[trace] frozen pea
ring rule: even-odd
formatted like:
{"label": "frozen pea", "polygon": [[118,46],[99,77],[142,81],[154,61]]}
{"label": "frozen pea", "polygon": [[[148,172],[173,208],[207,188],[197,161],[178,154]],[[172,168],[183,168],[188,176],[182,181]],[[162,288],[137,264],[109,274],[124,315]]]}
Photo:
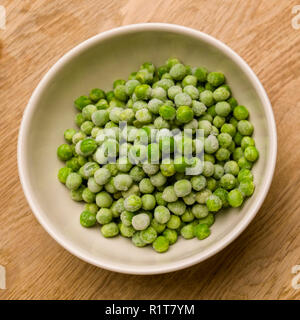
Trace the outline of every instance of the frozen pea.
{"label": "frozen pea", "polygon": [[193,192],[190,193],[190,194],[184,197],[183,198],[184,203],[187,205],[193,205],[195,203],[196,199],[195,193]]}
{"label": "frozen pea", "polygon": [[220,133],[217,138],[221,148],[227,148],[231,145],[232,141],[232,138],[230,134],[226,133]]}
{"label": "frozen pea", "polygon": [[185,239],[190,239],[194,238],[194,228],[193,224],[189,223],[191,224],[188,224],[182,227],[181,231],[180,232],[181,236]]}
{"label": "frozen pea", "polygon": [[199,92],[197,88],[193,85],[187,85],[185,86],[184,87],[183,92],[189,95],[192,99],[193,100],[195,100],[199,98]]}
{"label": "frozen pea", "polygon": [[68,167],[63,167],[59,169],[58,175],[58,179],[61,183],[65,184],[68,176],[72,171],[72,169]]}
{"label": "frozen pea", "polygon": [[168,240],[170,245],[174,244],[177,240],[178,236],[176,231],[171,229],[167,229],[163,231],[163,236]]}
{"label": "frozen pea", "polygon": [[213,193],[213,194],[217,196],[221,199],[223,207],[228,207],[228,201],[227,199],[228,195],[228,191],[220,187],[216,189]]}
{"label": "frozen pea", "polygon": [[128,190],[124,191],[121,192],[121,195],[125,198],[126,198],[131,195],[135,195],[140,196],[140,192],[139,187],[137,184],[132,184],[130,188]]}
{"label": "frozen pea", "polygon": [[238,147],[233,151],[232,156],[233,160],[236,161],[237,161],[244,156],[244,155],[243,151],[241,147]]}
{"label": "frozen pea", "polygon": [[80,186],[79,188],[75,190],[71,190],[70,192],[70,196],[72,200],[79,202],[83,200],[82,197],[82,193],[85,187],[84,186]]}
{"label": "frozen pea", "polygon": [[177,107],[184,106],[191,106],[192,104],[192,99],[188,94],[183,92],[184,93],[179,93],[175,96],[174,100],[175,104]]}
{"label": "frozen pea", "polygon": [[197,83],[197,77],[195,75],[189,74],[182,80],[182,84],[181,82],[183,88],[188,87],[186,86],[191,86],[196,87]]}
{"label": "frozen pea", "polygon": [[213,194],[211,195],[210,195],[206,201],[206,205],[209,211],[214,212],[215,212],[219,211],[222,207],[223,203],[221,199],[217,196]]}
{"label": "frozen pea", "polygon": [[209,227],[213,225],[215,220],[214,215],[215,214],[210,213],[206,216],[208,217],[203,218],[198,220],[199,224],[207,224]]}
{"label": "frozen pea", "polygon": [[196,191],[199,191],[205,188],[206,184],[206,178],[204,176],[200,175],[201,176],[193,177],[191,179],[192,188]]}
{"label": "frozen pea", "polygon": [[169,128],[170,126],[169,122],[166,120],[165,120],[161,117],[157,117],[154,121],[154,127],[157,129]]}
{"label": "frozen pea", "polygon": [[188,223],[193,221],[195,218],[191,210],[191,208],[187,208],[187,210],[185,212],[181,217],[182,222]]}
{"label": "frozen pea", "polygon": [[227,173],[221,177],[220,182],[220,186],[226,190],[230,190],[234,188],[235,187],[237,182],[235,176],[229,173]]}
{"label": "frozen pea", "polygon": [[161,253],[166,252],[169,248],[169,242],[167,238],[163,236],[158,236],[153,243],[153,249],[157,252]]}
{"label": "frozen pea", "polygon": [[143,168],[142,166],[144,172],[149,175],[153,175],[157,173],[158,172],[160,167],[159,164],[154,164],[147,163],[143,164]]}
{"label": "frozen pea", "polygon": [[242,157],[238,160],[238,164],[241,169],[249,169],[249,171],[252,167],[253,163],[249,161],[244,157]]}
{"label": "frozen pea", "polygon": [[103,127],[109,120],[109,114],[107,110],[98,110],[92,113],[91,118],[93,122],[96,126]]}
{"label": "frozen pea", "polygon": [[210,72],[207,76],[207,80],[209,84],[216,87],[222,85],[225,81],[225,77],[223,73],[219,72]]}
{"label": "frozen pea", "polygon": [[208,225],[202,223],[195,226],[194,227],[194,235],[200,240],[202,240],[206,238],[210,235],[210,230]]}
{"label": "frozen pea", "polygon": [[202,204],[194,204],[192,208],[192,212],[195,217],[196,218],[198,219],[205,218],[208,214],[209,213],[208,210],[207,206],[206,206]]}
{"label": "frozen pea", "polygon": [[215,100],[215,101],[220,102],[218,101],[223,101],[227,100],[230,96],[230,92],[227,88],[223,87],[221,87],[217,88],[213,93],[213,96]]}
{"label": "frozen pea", "polygon": [[59,146],[57,150],[57,155],[60,160],[65,161],[66,161],[72,158],[73,154],[71,146],[67,144],[63,144]]}
{"label": "frozen pea", "polygon": [[150,176],[150,181],[152,185],[156,187],[160,187],[164,185],[167,181],[167,178],[160,172],[159,172],[154,175]]}
{"label": "frozen pea", "polygon": [[132,237],[132,241],[134,245],[138,247],[142,247],[146,246],[146,243],[142,240],[140,236],[140,232],[135,232]]}
{"label": "frozen pea", "polygon": [[253,194],[255,187],[255,186],[252,180],[246,179],[248,180],[242,180],[239,185],[239,189],[243,195],[244,196],[251,196]]}
{"label": "frozen pea", "polygon": [[[152,112],[154,114],[158,114],[159,112],[160,107],[163,106],[163,101],[160,100],[156,98],[154,98],[149,101],[147,106],[151,113]],[[160,88],[160,89],[164,90],[161,88]]]}
{"label": "frozen pea", "polygon": [[185,179],[178,181],[174,184],[174,190],[176,194],[177,197],[183,197],[187,195],[191,192],[192,188],[192,185],[190,181]]}
{"label": "frozen pea", "polygon": [[238,174],[238,181],[240,182],[244,180],[249,180],[253,181],[253,175],[249,169],[244,168],[240,170]]}
{"label": "frozen pea", "polygon": [[200,204],[205,204],[207,200],[212,194],[211,190],[207,189],[203,189],[205,190],[202,190],[196,193],[196,201]]}
{"label": "frozen pea", "polygon": [[218,150],[219,146],[219,143],[217,138],[213,135],[209,135],[204,141],[204,148],[205,152],[210,154],[214,153]]}
{"label": "frozen pea", "polygon": [[212,124],[207,120],[200,120],[198,124],[198,128],[204,131],[204,136],[208,136],[211,132],[212,128]]}
{"label": "frozen pea", "polygon": [[106,168],[99,168],[101,169],[96,170],[94,174],[94,178],[96,183],[99,185],[105,185],[109,180],[111,176],[111,172]]}
{"label": "frozen pea", "polygon": [[81,167],[80,171],[83,177],[83,178],[88,179],[88,178],[93,176],[95,172],[99,169],[99,165],[95,162],[90,161],[86,163]]}
{"label": "frozen pea", "polygon": [[221,133],[225,133],[231,135],[229,136],[234,137],[236,133],[236,127],[230,123],[224,123],[221,128]]}
{"label": "frozen pea", "polygon": [[75,190],[79,188],[82,182],[82,178],[78,173],[72,172],[67,176],[66,181],[66,187],[70,190]]}
{"label": "frozen pea", "polygon": [[166,100],[167,96],[167,92],[164,88],[160,87],[157,87],[152,89],[151,94],[152,99],[158,99],[163,101]]}
{"label": "frozen pea", "polygon": [[217,160],[220,161],[227,161],[230,157],[230,151],[228,149],[221,147],[223,148],[218,149],[218,150],[215,155]]}
{"label": "frozen pea", "polygon": [[135,182],[139,182],[145,177],[145,173],[143,169],[141,167],[135,166],[130,170],[129,174],[133,180]]}
{"label": "frozen pea", "polygon": [[183,215],[186,210],[186,206],[184,202],[180,200],[176,200],[178,201],[168,203],[167,207],[172,213],[178,216],[179,216]]}
{"label": "frozen pea", "polygon": [[91,120],[91,117],[94,112],[97,111],[97,107],[94,105],[91,104],[86,106],[82,109],[82,114],[85,120]]}
{"label": "frozen pea", "polygon": [[243,195],[241,191],[238,189],[232,189],[228,194],[228,203],[233,207],[238,207],[242,205],[244,198],[243,200]]}
{"label": "frozen pea", "polygon": [[156,219],[152,219],[151,224],[151,226],[155,229],[158,234],[163,232],[165,230],[166,226],[166,224],[162,224],[158,222],[157,221]]}
{"label": "frozen pea", "polygon": [[131,176],[127,174],[118,174],[118,175],[114,177],[114,184],[117,190],[123,191],[127,191],[130,187],[132,185],[133,181]]}
{"label": "frozen pea", "polygon": [[137,98],[141,100],[146,100],[150,98],[151,96],[151,90],[152,90],[150,86],[146,84],[136,85],[134,92]]}
{"label": "frozen pea", "polygon": [[155,229],[151,226],[150,226],[146,229],[141,231],[140,233],[140,237],[144,243],[145,242],[146,244],[150,244],[154,242],[157,237],[157,233]]}
{"label": "frozen pea", "polygon": [[166,161],[163,160],[160,166],[160,168],[162,175],[166,177],[170,177],[174,175],[176,172],[174,164],[174,161],[171,159],[169,159]]}
{"label": "frozen pea", "polygon": [[81,96],[75,100],[74,103],[77,109],[80,111],[86,106],[90,104],[92,101],[88,98],[90,97],[85,96]]}
{"label": "frozen pea", "polygon": [[64,135],[65,140],[70,143],[72,143],[72,139],[74,135],[76,132],[76,130],[72,128],[70,129],[65,130]]}
{"label": "frozen pea", "polygon": [[255,146],[248,146],[244,151],[244,155],[246,159],[247,160],[251,162],[255,162],[258,158],[259,157],[259,153]]}
{"label": "frozen pea", "polygon": [[217,129],[222,127],[226,120],[225,117],[222,117],[218,115],[216,115],[213,120],[213,124],[215,128],[216,127]]}
{"label": "frozen pea", "polygon": [[85,188],[82,193],[82,199],[87,203],[93,203],[95,200],[95,195],[89,188]]}
{"label": "frozen pea", "polygon": [[214,103],[213,92],[209,90],[204,90],[204,91],[200,93],[200,100],[205,106],[209,107],[213,105]]}
{"label": "frozen pea", "polygon": [[178,63],[171,67],[169,72],[172,78],[176,80],[181,80],[185,77],[186,73],[186,69],[184,65],[180,63]]}
{"label": "frozen pea", "polygon": [[214,173],[213,177],[218,180],[224,175],[224,168],[223,166],[219,164],[215,164],[214,167]]}
{"label": "frozen pea", "polygon": [[224,169],[225,173],[229,173],[235,176],[237,176],[239,172],[239,167],[237,162],[232,160],[231,161],[227,161],[224,166]]}
{"label": "frozen pea", "polygon": [[253,138],[248,136],[243,136],[242,140],[241,141],[241,146],[242,150],[244,150],[248,147],[251,146],[255,146],[255,142]]}
{"label": "frozen pea", "polygon": [[120,218],[122,222],[125,226],[131,226],[132,224],[132,220],[134,216],[134,213],[124,210],[120,215]]}
{"label": "frozen pea", "polygon": [[198,117],[199,117],[204,114],[207,109],[204,103],[200,102],[196,100],[193,100],[192,103],[192,109],[194,113],[195,116]]}
{"label": "frozen pea", "polygon": [[132,221],[132,225],[134,229],[138,231],[145,230],[150,224],[150,218],[148,214],[144,213],[140,213],[133,216]]}
{"label": "frozen pea", "polygon": [[220,102],[218,102],[215,106],[215,108],[216,114],[222,117],[226,117],[230,114],[231,110],[231,108],[228,102],[222,101]]}
{"label": "frozen pea", "polygon": [[113,201],[113,200],[110,194],[104,191],[102,191],[96,195],[96,204],[101,208],[109,208],[111,205]]}
{"label": "frozen pea", "polygon": [[248,119],[249,113],[246,107],[241,105],[239,105],[234,108],[233,113],[234,117],[238,120],[244,120]]}
{"label": "frozen pea", "polygon": [[89,211],[84,210],[81,214],[80,217],[80,224],[84,227],[88,228],[93,226],[95,225],[97,221],[96,218],[96,214]]}
{"label": "frozen pea", "polygon": [[126,198],[124,202],[124,206],[127,211],[134,212],[138,211],[142,206],[142,201],[140,197],[136,195],[130,195],[130,196]]}
{"label": "frozen pea", "polygon": [[156,205],[156,201],[155,197],[151,194],[147,194],[143,195],[141,199],[142,199],[142,208],[145,210],[150,210],[154,209]]}
{"label": "frozen pea", "polygon": [[154,187],[152,183],[151,182],[150,178],[145,178],[141,180],[139,184],[139,188],[141,192],[141,193],[150,194],[154,191]]}
{"label": "frozen pea", "polygon": [[177,86],[173,86],[168,89],[168,97],[173,100],[174,100],[175,96],[180,93],[182,93],[182,88],[180,86],[176,85]]}
{"label": "frozen pea", "polygon": [[240,120],[238,123],[237,128],[239,132],[242,136],[251,136],[253,132],[254,129],[252,123],[247,120]]}
{"label": "frozen pea", "polygon": [[101,208],[97,213],[96,218],[99,224],[103,224],[103,225],[111,222],[113,218],[113,216],[111,210],[107,208]]}
{"label": "frozen pea", "polygon": [[204,177],[208,177],[213,176],[214,172],[214,164],[212,162],[208,161],[204,161],[203,170],[203,175]]}
{"label": "frozen pea", "polygon": [[167,207],[161,206],[157,206],[154,211],[154,216],[158,223],[164,224],[168,222],[170,218],[170,212]]}
{"label": "frozen pea", "polygon": [[181,223],[181,221],[179,217],[175,215],[171,215],[169,221],[167,223],[167,228],[174,230],[179,228],[179,227]]}
{"label": "frozen pea", "polygon": [[108,238],[117,236],[119,233],[119,229],[116,223],[114,222],[109,222],[111,223],[104,224],[101,228],[101,232],[104,237]]}
{"label": "frozen pea", "polygon": [[124,237],[129,238],[133,237],[134,233],[136,232],[132,226],[126,226],[122,223],[119,224],[119,228],[120,234]]}
{"label": "frozen pea", "polygon": [[86,203],[84,207],[84,210],[87,211],[91,212],[92,213],[97,214],[98,210],[99,210],[98,206],[94,203]]}

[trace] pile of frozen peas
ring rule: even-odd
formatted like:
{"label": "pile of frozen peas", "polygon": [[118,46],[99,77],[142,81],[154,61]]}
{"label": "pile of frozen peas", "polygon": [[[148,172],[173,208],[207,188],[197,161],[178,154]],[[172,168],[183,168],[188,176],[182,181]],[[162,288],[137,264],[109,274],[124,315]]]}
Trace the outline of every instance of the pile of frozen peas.
{"label": "pile of frozen peas", "polygon": [[151,245],[156,252],[166,252],[177,240],[180,235],[185,239],[197,238],[203,240],[209,236],[217,213],[223,208],[240,207],[246,199],[252,195],[255,189],[251,168],[260,155],[252,137],[254,129],[249,119],[249,110],[244,106],[238,104],[225,80],[224,74],[220,72],[210,72],[204,67],[189,67],[176,58],[169,58],[163,66],[157,68],[150,62],[144,63],[137,72],[130,73],[129,80],[114,80],[112,91],[106,92],[97,88],[90,91],[89,95],[80,97],[75,100],[75,107],[79,110],[74,121],[79,129],[67,129],[64,133],[65,143],[57,148],[57,157],[66,164],[58,171],[58,178],[70,191],[71,199],[85,202],[84,210],[79,217],[82,226],[89,228],[100,223],[102,236],[109,238],[119,235],[131,239],[133,244],[138,247]]}

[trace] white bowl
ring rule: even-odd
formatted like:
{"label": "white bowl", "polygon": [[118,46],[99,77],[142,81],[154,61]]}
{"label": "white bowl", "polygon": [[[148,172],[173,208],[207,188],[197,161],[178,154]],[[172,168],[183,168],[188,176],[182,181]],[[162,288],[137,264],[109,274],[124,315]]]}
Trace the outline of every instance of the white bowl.
{"label": "white bowl", "polygon": [[[133,274],[158,274],[182,269],[200,262],[214,255],[238,237],[253,219],[263,202],[270,186],[275,166],[277,148],[276,129],[271,105],[263,86],[245,61],[223,43],[208,35],[192,29],[176,25],[157,23],[150,23],[125,26],[101,33],[85,41],[67,53],[48,71],[35,90],[24,113],[19,135],[18,148],[18,163],[21,182],[27,199],[37,219],[51,236],[66,249],[78,257],[94,265],[114,271]],[[195,239],[189,241],[181,239],[164,254],[159,254],[150,248],[136,248],[130,240],[119,237],[112,239],[103,238],[98,228],[86,229],[79,224],[79,217],[84,204],[74,202],[70,199],[68,190],[57,179],[57,171],[63,164],[56,158],[56,149],[63,141],[63,133],[66,128],[75,127],[74,118],[76,111],[73,105],[73,100],[80,95],[88,93],[91,88],[98,87],[109,90],[114,79],[129,77],[129,73],[135,70],[145,61],[151,61],[156,65],[161,65],[170,56],[178,57],[187,64],[194,66],[204,66],[211,70],[218,70],[224,72],[236,98],[249,108],[251,119],[255,128],[254,135],[261,157],[254,167],[256,189],[254,195],[239,209],[230,209],[218,214],[210,237],[202,241]]]}

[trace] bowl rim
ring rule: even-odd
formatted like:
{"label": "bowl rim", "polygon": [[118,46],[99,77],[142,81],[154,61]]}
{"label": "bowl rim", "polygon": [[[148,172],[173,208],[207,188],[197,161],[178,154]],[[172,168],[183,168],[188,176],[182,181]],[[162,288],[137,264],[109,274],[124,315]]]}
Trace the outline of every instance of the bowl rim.
{"label": "bowl rim", "polygon": [[[48,233],[53,238],[63,247],[71,253],[84,261],[96,266],[115,272],[140,275],[165,273],[183,269],[201,262],[216,254],[236,239],[246,228],[255,217],[263,202],[269,190],[275,169],[277,153],[277,137],[276,126],[273,112],[270,101],[264,88],[258,78],[250,67],[238,54],[225,44],[219,40],[203,32],[187,27],[174,24],[162,23],[139,23],[119,27],[100,33],[84,41],[76,46],[61,57],[46,73],[35,89],[24,111],[19,131],[17,151],[18,171],[23,191],[32,211],[39,222]],[[141,267],[137,265],[120,265],[117,263],[108,263],[98,258],[93,258],[86,256],[77,249],[75,245],[67,241],[57,234],[55,227],[51,227],[40,213],[40,209],[37,202],[33,196],[34,192],[31,187],[28,179],[28,173],[26,170],[26,153],[27,139],[30,128],[30,123],[34,112],[37,106],[37,102],[44,89],[52,78],[56,75],[65,64],[85,50],[97,43],[111,37],[132,32],[153,31],[159,31],[157,30],[167,31],[190,35],[203,41],[208,43],[224,53],[245,73],[254,87],[268,116],[267,123],[270,142],[269,155],[269,163],[266,172],[266,178],[263,184],[261,192],[257,200],[251,207],[247,216],[240,221],[231,232],[211,246],[205,253],[201,252],[184,259],[179,262],[167,262],[162,265],[150,265]]]}

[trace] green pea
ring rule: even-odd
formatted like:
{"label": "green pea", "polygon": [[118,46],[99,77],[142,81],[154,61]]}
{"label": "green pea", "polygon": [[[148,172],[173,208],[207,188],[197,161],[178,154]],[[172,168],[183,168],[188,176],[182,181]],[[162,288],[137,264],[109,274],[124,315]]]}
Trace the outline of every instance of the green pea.
{"label": "green pea", "polygon": [[169,242],[167,238],[163,236],[158,236],[153,243],[153,248],[156,252],[161,253],[166,252],[169,248]]}
{"label": "green pea", "polygon": [[201,224],[196,225],[193,230],[194,231],[194,235],[200,240],[202,240],[206,238],[210,235],[210,230],[208,225],[206,224],[201,223]]}
{"label": "green pea", "polygon": [[104,224],[101,228],[101,232],[104,237],[108,238],[117,236],[119,233],[119,229],[116,223],[114,222],[109,222],[111,223]]}
{"label": "green pea", "polygon": [[232,189],[228,194],[228,203],[233,207],[240,207],[242,204],[244,199],[243,196],[242,192],[238,189]]}
{"label": "green pea", "polygon": [[95,225],[97,221],[96,218],[96,214],[89,211],[83,211],[80,216],[80,224],[84,227],[88,228],[93,226]]}
{"label": "green pea", "polygon": [[72,149],[70,145],[66,144],[63,144],[59,146],[57,150],[57,155],[60,160],[65,161],[69,160],[73,155]]}

